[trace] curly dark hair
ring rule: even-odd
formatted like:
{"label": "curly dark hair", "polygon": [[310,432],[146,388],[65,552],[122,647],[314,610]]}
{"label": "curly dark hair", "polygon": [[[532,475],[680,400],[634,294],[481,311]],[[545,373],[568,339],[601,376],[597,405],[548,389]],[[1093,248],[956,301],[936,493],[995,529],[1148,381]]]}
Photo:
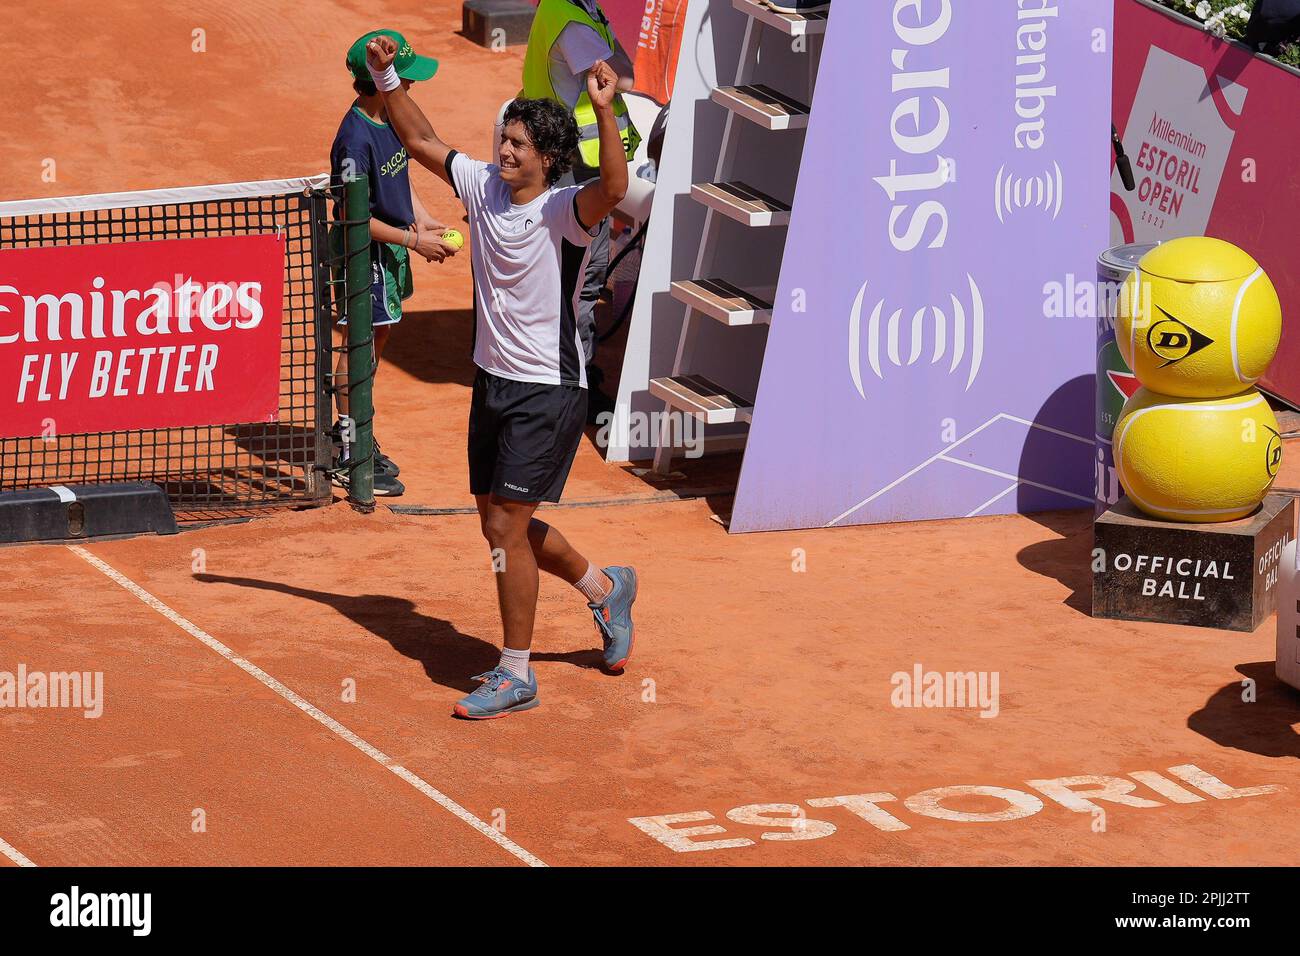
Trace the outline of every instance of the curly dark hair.
{"label": "curly dark hair", "polygon": [[532,144],[540,153],[551,160],[547,176],[548,185],[553,184],[572,168],[574,155],[579,145],[579,132],[576,121],[570,111],[556,101],[548,99],[530,99],[521,97],[516,99],[508,106],[503,119],[504,125],[516,120],[522,123]]}

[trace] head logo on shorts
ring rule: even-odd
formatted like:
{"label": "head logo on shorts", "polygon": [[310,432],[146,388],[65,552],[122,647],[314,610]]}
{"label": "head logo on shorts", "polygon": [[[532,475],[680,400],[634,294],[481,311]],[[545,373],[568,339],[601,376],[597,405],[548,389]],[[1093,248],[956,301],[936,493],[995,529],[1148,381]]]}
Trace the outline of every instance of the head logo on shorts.
{"label": "head logo on shorts", "polygon": [[1270,477],[1276,476],[1281,461],[1283,449],[1282,440],[1278,432],[1265,425],[1266,429],[1269,433],[1269,440],[1266,447],[1266,469]]}
{"label": "head logo on shorts", "polygon": [[1166,318],[1152,324],[1147,335],[1147,345],[1152,352],[1165,360],[1163,367],[1173,364],[1198,352],[1213,343],[1212,339],[1172,316],[1164,309],[1157,306]]}

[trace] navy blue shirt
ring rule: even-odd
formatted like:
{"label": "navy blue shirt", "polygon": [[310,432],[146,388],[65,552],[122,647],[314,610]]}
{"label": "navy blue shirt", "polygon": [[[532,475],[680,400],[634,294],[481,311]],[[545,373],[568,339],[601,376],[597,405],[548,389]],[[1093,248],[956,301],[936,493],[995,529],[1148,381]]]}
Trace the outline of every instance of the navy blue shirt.
{"label": "navy blue shirt", "polygon": [[409,181],[407,152],[390,125],[373,121],[355,104],[345,116],[336,135],[331,151],[331,172],[334,177],[341,177],[348,173],[369,178],[371,216],[391,226],[403,229],[415,221]]}

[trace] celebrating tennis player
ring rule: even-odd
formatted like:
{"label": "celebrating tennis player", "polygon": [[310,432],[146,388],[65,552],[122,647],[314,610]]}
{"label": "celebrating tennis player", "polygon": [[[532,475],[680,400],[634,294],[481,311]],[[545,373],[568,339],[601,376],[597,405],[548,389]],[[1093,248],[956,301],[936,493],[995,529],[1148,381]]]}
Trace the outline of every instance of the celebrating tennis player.
{"label": "celebrating tennis player", "polygon": [[443,143],[405,89],[393,65],[398,46],[384,35],[367,45],[368,67],[392,125],[411,157],[446,181],[466,207],[470,225],[476,306],[474,361],[478,368],[473,388],[468,439],[470,486],[493,557],[505,643],[498,666],[477,678],[482,685],[455,705],[454,714],[474,720],[499,717],[539,705],[537,682],[529,660],[539,586],[539,567],[573,585],[588,601],[604,643],[604,660],[609,671],[622,672],[631,653],[637,580],[632,567],[596,568],[555,529],[532,516],[541,501],[558,502],[583,433],[587,400],[585,366],[576,319],[580,286],[596,226],[618,205],[627,190],[627,162],[613,105],[619,76],[603,61],[589,70],[587,85],[599,132],[599,177],[579,187],[555,188],[556,181],[568,170],[580,136],[572,113],[553,100],[517,99],[508,108],[496,166],[474,160]]}

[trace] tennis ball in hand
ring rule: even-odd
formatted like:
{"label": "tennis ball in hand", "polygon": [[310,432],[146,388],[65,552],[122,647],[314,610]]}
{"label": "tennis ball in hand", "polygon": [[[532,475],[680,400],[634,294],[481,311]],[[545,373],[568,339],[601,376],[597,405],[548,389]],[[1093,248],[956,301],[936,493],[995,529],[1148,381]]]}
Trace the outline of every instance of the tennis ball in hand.
{"label": "tennis ball in hand", "polygon": [[443,242],[454,247],[457,250],[463,249],[464,243],[464,237],[458,230],[452,229],[448,229],[442,233],[441,238]]}

